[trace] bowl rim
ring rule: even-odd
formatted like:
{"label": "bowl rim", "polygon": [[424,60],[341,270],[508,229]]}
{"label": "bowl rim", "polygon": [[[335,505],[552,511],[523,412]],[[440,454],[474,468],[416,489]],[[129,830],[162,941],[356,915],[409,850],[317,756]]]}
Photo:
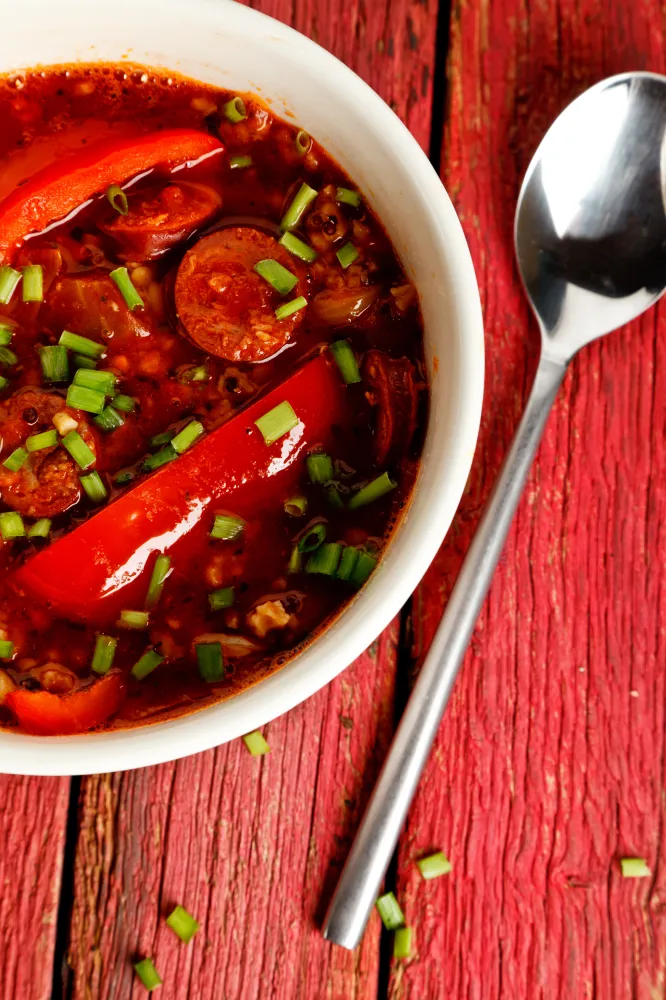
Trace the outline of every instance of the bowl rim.
{"label": "bowl rim", "polygon": [[[0,770],[6,773],[49,776],[99,773],[155,765],[207,750],[263,726],[314,694],[352,663],[391,622],[427,570],[451,524],[471,467],[480,423],[484,380],[484,338],[480,297],[471,255],[460,223],[445,188],[418,142],[380,96],[339,59],[302,34],[265,14],[229,0],[190,0],[188,11],[196,7],[230,30],[258,31],[269,43],[287,41],[303,59],[316,59],[319,71],[331,86],[355,91],[366,115],[377,119],[400,151],[401,165],[427,201],[442,245],[446,244],[446,257],[457,322],[461,395],[465,402],[455,412],[455,440],[447,460],[446,482],[441,475],[433,485],[442,489],[444,499],[437,498],[438,510],[408,562],[405,557],[390,559],[394,540],[403,533],[410,509],[402,517],[376,575],[385,579],[391,569],[397,576],[380,602],[363,598],[375,591],[375,578],[326,630],[284,667],[236,695],[175,718],[136,727],[67,737],[38,737],[0,729]],[[337,651],[318,670],[297,669],[310,649],[319,647],[334,631]],[[167,8],[182,10],[182,0],[141,0],[142,6],[163,14]],[[356,622],[345,620],[350,608],[360,602],[367,614]],[[216,716],[229,713],[230,704],[234,709],[221,734],[216,725]],[[24,0],[25,7],[42,8],[41,0]],[[92,53],[80,62],[102,61]],[[432,508],[435,489],[428,502]]]}

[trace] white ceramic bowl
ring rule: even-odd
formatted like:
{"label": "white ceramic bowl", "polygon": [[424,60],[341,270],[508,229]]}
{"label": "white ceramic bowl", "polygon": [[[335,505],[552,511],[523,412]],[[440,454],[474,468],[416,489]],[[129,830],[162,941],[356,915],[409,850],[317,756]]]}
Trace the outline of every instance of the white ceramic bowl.
{"label": "white ceramic bowl", "polygon": [[0,732],[0,771],[47,775],[101,772],[155,764],[213,747],[263,725],[313,694],[352,662],[395,616],[423,575],[448,530],[466,482],[477,437],[483,390],[483,334],[479,297],[469,251],[450,200],[420,147],[385,103],[341,62],[295,31],[251,9],[221,0],[114,0],[113,4],[94,4],[87,0],[23,0],[13,8],[11,22],[0,36],[0,71],[6,72],[41,64],[123,60],[171,69],[209,83],[261,95],[280,116],[288,112],[331,153],[356,182],[384,224],[420,296],[426,332],[426,351],[432,389],[432,405],[421,470],[412,502],[371,582],[320,639],[278,672],[234,698],[179,719],[142,728],[88,736],[43,738]]}

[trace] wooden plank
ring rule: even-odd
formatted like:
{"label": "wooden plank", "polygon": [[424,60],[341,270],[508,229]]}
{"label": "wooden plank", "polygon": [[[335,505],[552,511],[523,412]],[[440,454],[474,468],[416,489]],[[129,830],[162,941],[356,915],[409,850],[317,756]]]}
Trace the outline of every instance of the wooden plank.
{"label": "wooden plank", "polygon": [[47,1000],[51,995],[53,958],[57,926],[57,915],[69,791],[69,778],[46,779],[1,775],[0,782],[0,942],[0,1000]]}
{"label": "wooden plank", "polygon": [[[494,582],[400,848],[399,894],[416,937],[416,958],[393,966],[391,999],[567,1000],[664,996],[666,953],[666,875],[664,839],[664,715],[666,506],[664,426],[666,418],[666,309],[661,309],[585,351],[573,366],[550,423],[499,572]],[[628,69],[664,70],[664,8],[655,0],[600,5],[591,0],[528,4],[518,0],[455,0],[449,70],[450,116],[443,143],[445,179],[462,219],[477,267],[487,331],[487,387],[481,438],[470,483],[454,529],[418,594],[414,609],[415,656],[423,656],[521,410],[537,334],[521,292],[512,255],[512,217],[520,179],[544,130],[569,100],[601,77]],[[453,859],[453,874],[436,882],[422,882],[413,859],[440,847]],[[626,882],[619,876],[617,860],[627,854],[647,858],[653,878]]]}

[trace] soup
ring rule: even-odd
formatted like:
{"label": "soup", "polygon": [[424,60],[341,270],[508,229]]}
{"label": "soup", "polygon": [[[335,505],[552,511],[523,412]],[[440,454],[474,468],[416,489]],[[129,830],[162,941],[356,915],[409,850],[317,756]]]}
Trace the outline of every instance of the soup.
{"label": "soup", "polygon": [[228,697],[279,668],[343,609],[373,573],[415,482],[427,406],[422,324],[417,298],[382,227],[349,177],[302,128],[275,117],[261,101],[141,67],[77,66],[30,72],[0,80],[0,435],[0,713],[2,724],[36,734],[68,734],[151,722]]}

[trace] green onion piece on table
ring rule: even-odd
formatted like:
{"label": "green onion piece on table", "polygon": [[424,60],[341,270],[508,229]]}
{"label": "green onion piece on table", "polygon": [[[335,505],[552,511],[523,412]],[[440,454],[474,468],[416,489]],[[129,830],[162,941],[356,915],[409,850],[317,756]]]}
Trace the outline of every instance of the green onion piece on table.
{"label": "green onion piece on table", "polygon": [[210,537],[219,540],[232,540],[239,536],[243,531],[245,522],[240,518],[233,515],[225,514],[216,514],[212,528],[210,532]]}
{"label": "green onion piece on table", "polygon": [[21,272],[18,271],[8,266],[2,266],[0,269],[0,304],[5,305],[9,303],[18,284],[21,279]]}
{"label": "green onion piece on table", "polygon": [[269,446],[296,427],[299,421],[289,401],[283,401],[256,420],[255,424],[263,436],[265,443]]}
{"label": "green onion piece on table", "polygon": [[248,750],[252,756],[260,756],[270,752],[270,748],[262,733],[257,730],[243,736],[243,740]]}
{"label": "green onion piece on table", "polygon": [[64,330],[59,339],[59,345],[65,347],[70,350],[87,358],[98,359],[105,353],[105,346],[85,337]]}
{"label": "green onion piece on table", "polygon": [[8,347],[0,346],[0,362],[7,366],[14,366],[18,361],[18,356],[11,350]]}
{"label": "green onion piece on table", "polygon": [[396,959],[406,959],[411,956],[413,939],[412,928],[408,927],[399,928],[395,931],[394,940],[393,957]]}
{"label": "green onion piece on table", "polygon": [[145,471],[152,471],[174,460],[178,457],[170,443],[154,454],[147,457],[142,464]]}
{"label": "green onion piece on table", "polygon": [[115,395],[113,402],[114,409],[124,412],[133,412],[136,407],[136,401],[131,397],[124,394]]}
{"label": "green onion piece on table", "polygon": [[193,420],[187,425],[177,434],[172,438],[171,445],[178,454],[181,454],[194,444],[204,432],[204,427],[200,422]]}
{"label": "green onion piece on table", "polygon": [[277,261],[271,258],[258,261],[254,266],[254,270],[258,274],[276,291],[282,295],[288,294],[298,282],[298,278],[285,268]]}
{"label": "green onion piece on table", "polygon": [[134,665],[131,671],[132,676],[138,680],[142,680],[151,673],[163,662],[164,658],[154,650],[147,650]]}
{"label": "green onion piece on table", "polygon": [[162,446],[171,442],[175,435],[175,431],[168,430],[155,435],[150,439],[149,446],[156,449],[162,447]]}
{"label": "green onion piece on table", "polygon": [[38,351],[42,373],[45,381],[52,382],[60,382],[67,381],[69,377],[69,369],[67,349],[63,346],[56,345],[40,347]]}
{"label": "green onion piece on table", "polygon": [[356,492],[351,498],[348,504],[349,509],[355,509],[373,502],[392,491],[398,484],[391,479],[387,472],[384,473]]}
{"label": "green onion piece on table", "polygon": [[343,550],[339,565],[336,573],[337,578],[349,582],[352,580],[354,571],[360,551],[352,546],[346,546]]}
{"label": "green onion piece on table", "polygon": [[361,381],[361,377],[357,362],[353,350],[349,341],[345,339],[334,342],[330,345],[330,349],[339,367],[343,380],[347,384],[354,384]]}
{"label": "green onion piece on table", "polygon": [[77,431],[72,431],[63,437],[61,442],[63,446],[81,469],[86,470],[95,464],[96,457],[95,455]]}
{"label": "green onion piece on table", "polygon": [[278,242],[290,253],[294,256],[306,262],[313,262],[317,257],[316,251],[292,232],[286,230]]}
{"label": "green onion piece on table", "polygon": [[68,389],[66,402],[68,406],[74,409],[80,409],[95,414],[101,413],[105,405],[105,397],[103,393],[77,385],[71,384]]}
{"label": "green onion piece on table", "polygon": [[318,192],[307,184],[303,182],[286,211],[281,221],[280,226],[281,230],[288,230],[296,227],[310,204],[317,196]]}
{"label": "green onion piece on table", "polygon": [[108,495],[107,488],[96,470],[79,477],[79,478],[86,494],[91,501],[95,503],[100,503],[107,499]]}
{"label": "green onion piece on table", "polygon": [[317,548],[311,556],[306,566],[306,573],[313,574],[319,574],[327,576],[335,576],[339,562],[342,549],[341,545],[337,543],[326,543]]}
{"label": "green onion piece on table", "polygon": [[107,405],[102,412],[93,418],[94,424],[105,433],[109,433],[124,425],[124,421],[115,408],[115,399],[114,406]]}
{"label": "green onion piece on table", "polygon": [[148,991],[153,990],[162,984],[162,980],[157,971],[153,962],[150,958],[145,958],[133,964],[135,971],[143,985]]}
{"label": "green onion piece on table", "polygon": [[146,599],[146,608],[153,608],[159,600],[166,580],[171,570],[171,561],[170,557],[164,554],[158,554],[152,572]]}
{"label": "green onion piece on table", "polygon": [[315,524],[307,530],[298,543],[298,548],[301,553],[309,553],[315,551],[324,541],[326,537],[327,531],[326,525],[320,522]]}
{"label": "green onion piece on table", "polygon": [[359,257],[359,253],[355,246],[350,241],[344,245],[336,252],[336,256],[342,268],[346,269]]}
{"label": "green onion piece on table", "polygon": [[22,284],[22,300],[27,303],[43,301],[43,270],[41,265],[29,265],[22,268],[23,281]]}
{"label": "green onion piece on table", "polygon": [[295,138],[295,146],[296,150],[299,155],[306,155],[309,151],[312,145],[312,137],[304,130],[299,130]]}
{"label": "green onion piece on table", "polygon": [[25,442],[25,447],[29,453],[47,448],[56,446],[58,442],[58,438],[55,429],[53,429],[28,436]]}
{"label": "green onion piece on table", "polygon": [[357,559],[351,575],[350,582],[358,587],[362,586],[367,580],[375,568],[378,562],[377,558],[364,551],[359,551]]}
{"label": "green onion piece on table", "polygon": [[41,518],[34,523],[29,529],[27,533],[27,538],[47,538],[51,529],[51,520],[48,518]]}
{"label": "green onion piece on table", "polygon": [[428,880],[440,877],[451,872],[452,868],[451,862],[447,858],[444,853],[440,851],[426,857],[419,859],[416,863],[423,878]]}
{"label": "green onion piece on table", "polygon": [[252,164],[252,159],[250,155],[237,155],[231,157],[229,161],[229,165],[231,169],[242,169],[250,167]]}
{"label": "green onion piece on table", "polygon": [[129,209],[127,196],[119,185],[115,184],[109,186],[106,192],[106,197],[110,204],[119,214],[124,216],[128,214]]}
{"label": "green onion piece on table", "polygon": [[652,873],[645,860],[641,858],[632,857],[628,858],[622,858],[620,862],[623,877],[628,878],[635,878],[650,877]]}
{"label": "green onion piece on table", "polygon": [[390,931],[396,930],[404,926],[405,922],[402,911],[393,892],[388,892],[377,899],[376,906],[385,928]]}
{"label": "green onion piece on table", "polygon": [[219,588],[209,593],[208,598],[210,609],[214,611],[222,610],[233,606],[235,599],[235,589],[232,585],[227,587]]}
{"label": "green onion piece on table", "polygon": [[235,96],[223,106],[222,110],[224,115],[230,123],[236,124],[243,120],[247,117],[247,113],[245,105],[243,101],[239,96]]}
{"label": "green onion piece on table", "polygon": [[334,472],[332,460],[327,454],[321,453],[315,453],[307,456],[306,461],[306,465],[310,480],[314,483],[321,484],[331,481],[334,477]]}
{"label": "green onion piece on table", "polygon": [[204,681],[210,683],[218,682],[224,678],[224,661],[220,641],[205,643],[196,643],[196,651],[199,674]]}
{"label": "green onion piece on table", "polygon": [[82,386],[110,396],[114,393],[117,380],[117,376],[111,372],[102,370],[88,370],[84,368],[79,368],[74,375],[73,384],[77,386]]}
{"label": "green onion piece on table", "polygon": [[166,919],[166,924],[179,938],[183,942],[188,944],[199,929],[199,923],[181,906],[178,904]]}
{"label": "green onion piece on table", "polygon": [[11,453],[2,463],[5,468],[12,472],[18,471],[22,466],[28,457],[28,452],[25,448],[20,446]]}
{"label": "green onion piece on table", "polygon": [[302,554],[297,545],[295,545],[292,550],[288,564],[287,569],[288,574],[298,573],[302,571]]}
{"label": "green onion piece on table", "polygon": [[307,508],[307,499],[303,496],[298,495],[285,500],[284,505],[285,513],[293,517],[299,517],[305,515]]}
{"label": "green onion piece on table", "polygon": [[97,368],[97,362],[92,357],[88,357],[82,354],[74,353],[72,356],[72,364],[75,369],[84,368],[84,369],[93,370]]}
{"label": "green onion piece on table", "polygon": [[106,674],[112,665],[115,654],[117,643],[117,639],[113,637],[101,634],[98,634],[96,640],[91,666],[92,671],[100,675]]}
{"label": "green onion piece on table", "polygon": [[303,296],[299,296],[287,302],[282,304],[275,309],[275,315],[278,320],[284,319],[307,306],[307,299]]}
{"label": "green onion piece on table", "polygon": [[5,659],[3,660],[11,659],[14,653],[14,643],[9,640],[0,640],[0,659]]}
{"label": "green onion piece on table", "polygon": [[117,624],[125,628],[136,629],[146,629],[149,624],[149,612],[141,610],[122,609],[120,613],[120,617]]}
{"label": "green onion piece on table", "polygon": [[360,192],[344,187],[337,187],[335,198],[336,203],[346,204],[357,209],[360,206],[361,200]]}
{"label": "green onion piece on table", "polygon": [[0,533],[5,540],[25,536],[25,527],[21,515],[13,511],[0,513]]}
{"label": "green onion piece on table", "polygon": [[132,311],[138,308],[143,308],[144,302],[133,284],[130,276],[127,267],[120,267],[110,272],[109,277],[113,280],[121,294],[128,308]]}

